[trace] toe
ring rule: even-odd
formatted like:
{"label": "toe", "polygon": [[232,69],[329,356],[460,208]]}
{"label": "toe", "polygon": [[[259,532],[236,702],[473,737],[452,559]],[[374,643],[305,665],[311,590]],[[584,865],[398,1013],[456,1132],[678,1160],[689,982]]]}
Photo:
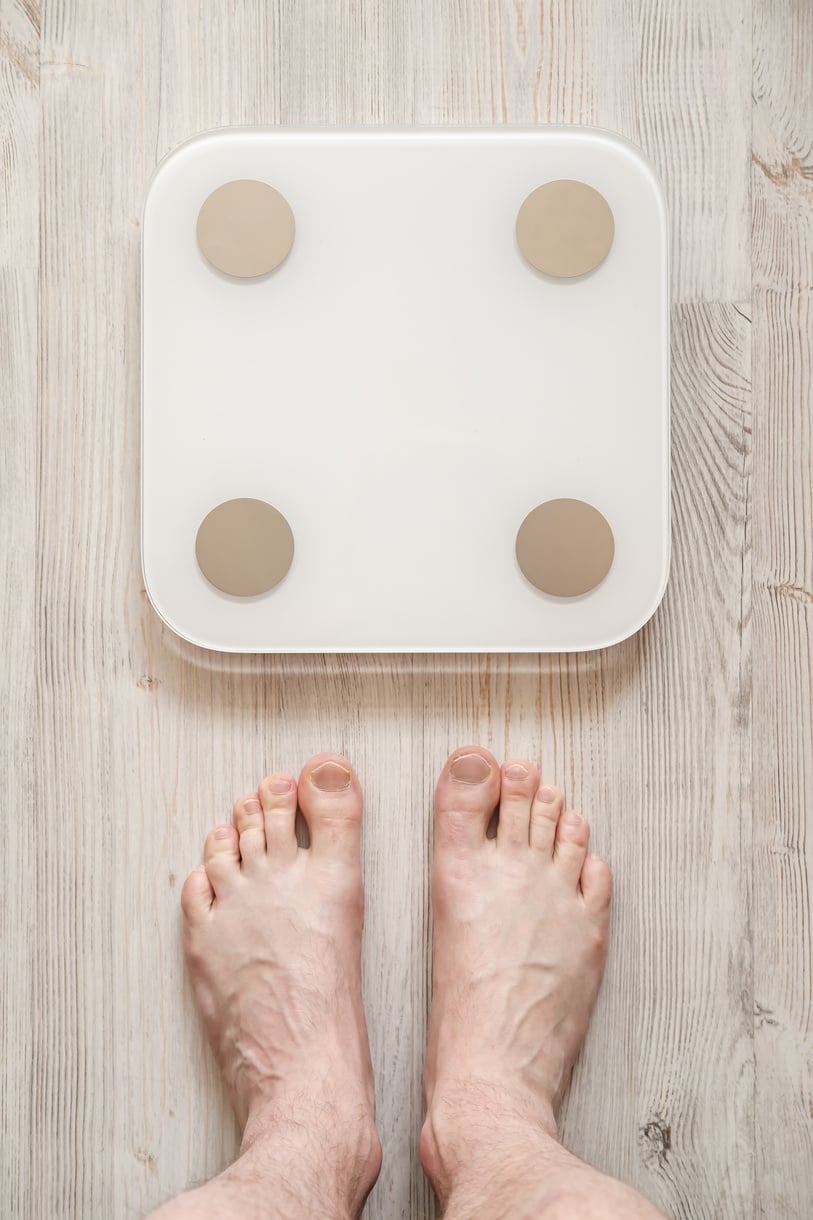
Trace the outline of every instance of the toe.
{"label": "toe", "polygon": [[437,783],[435,809],[435,847],[475,847],[485,843],[488,825],[500,795],[500,768],[492,753],[482,747],[468,746],[456,750],[447,760]]}
{"label": "toe", "polygon": [[531,809],[530,832],[531,847],[549,856],[553,855],[557,827],[564,803],[562,793],[555,787],[547,785],[539,788],[534,797]]}
{"label": "toe", "polygon": [[307,824],[313,853],[326,859],[340,859],[350,864],[360,860],[360,839],[363,801],[361,787],[350,763],[344,756],[331,753],[321,753],[312,757],[301,771],[298,788],[299,804]]}
{"label": "toe", "polygon": [[183,912],[187,919],[192,921],[208,913],[215,896],[205,865],[201,864],[186,878],[181,893],[181,904]]}
{"label": "toe", "polygon": [[580,813],[571,810],[563,813],[558,821],[554,849],[554,861],[564,876],[577,885],[584,864],[589,836],[589,826]]}
{"label": "toe", "polygon": [[599,854],[591,852],[587,855],[582,868],[580,883],[585,904],[592,915],[598,918],[608,917],[612,896],[612,874],[609,866]]}
{"label": "toe", "polygon": [[240,876],[240,862],[238,833],[234,825],[224,824],[213,829],[207,836],[204,847],[204,860],[208,876],[216,896],[220,896],[236,883]]}
{"label": "toe", "polygon": [[499,818],[497,836],[498,847],[518,848],[527,848],[529,844],[529,829],[532,800],[539,783],[539,775],[536,767],[525,759],[506,762],[502,769]]}
{"label": "toe", "polygon": [[239,852],[244,870],[250,870],[260,860],[266,859],[266,842],[262,807],[256,793],[252,793],[239,799],[234,805],[233,820],[239,835]]}
{"label": "toe", "polygon": [[276,772],[261,781],[259,793],[264,815],[265,834],[268,856],[273,859],[284,861],[294,858],[298,849],[295,834],[297,799],[297,789],[295,780],[287,773]]}

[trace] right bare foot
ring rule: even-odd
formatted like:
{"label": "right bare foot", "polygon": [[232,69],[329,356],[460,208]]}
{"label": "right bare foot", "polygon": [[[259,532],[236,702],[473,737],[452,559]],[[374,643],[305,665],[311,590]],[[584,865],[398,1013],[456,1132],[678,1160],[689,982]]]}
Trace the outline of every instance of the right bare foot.
{"label": "right bare foot", "polygon": [[[434,988],[424,1081],[428,1114],[421,1135],[421,1160],[443,1203],[454,1186],[456,1174],[468,1172],[473,1155],[481,1164],[490,1145],[498,1158],[504,1151],[488,1129],[514,1128],[537,1133],[547,1144],[556,1135],[555,1112],[584,1039],[602,976],[607,949],[612,882],[609,867],[599,856],[587,853],[589,829],[582,815],[563,812],[563,797],[556,788],[541,787],[537,767],[523,759],[501,767],[489,752],[476,746],[455,751],[445,766],[437,786],[433,883],[434,941]],[[496,839],[486,838],[488,823],[499,802],[500,812]]]}
{"label": "right bare foot", "polygon": [[[357,1215],[380,1170],[381,1149],[374,1123],[374,1087],[361,990],[362,883],[360,859],[361,787],[346,757],[321,753],[309,760],[298,781],[285,772],[274,773],[234,805],[234,823],[215,828],[205,840],[205,862],[187,878],[182,894],[186,962],[203,1022],[244,1134],[240,1159],[217,1178],[161,1211],[160,1216],[251,1220],[305,1215],[342,1218]],[[294,831],[298,804],[310,828],[311,848],[299,849]]]}

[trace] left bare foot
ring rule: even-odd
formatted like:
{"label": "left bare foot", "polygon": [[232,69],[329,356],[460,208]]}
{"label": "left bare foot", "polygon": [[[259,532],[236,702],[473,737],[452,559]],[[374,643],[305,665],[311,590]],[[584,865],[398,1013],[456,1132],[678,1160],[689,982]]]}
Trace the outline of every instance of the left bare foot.
{"label": "left bare foot", "polygon": [[[502,1157],[504,1134],[515,1120],[530,1133],[527,1142],[532,1151],[540,1141],[532,1133],[556,1138],[555,1112],[584,1039],[603,973],[607,949],[612,877],[605,861],[588,851],[589,826],[579,812],[565,811],[562,795],[555,787],[541,786],[537,766],[523,758],[501,766],[488,750],[474,746],[457,750],[448,761],[437,784],[433,881],[434,941],[434,985],[425,1074],[427,1116],[421,1138],[422,1163],[443,1199],[466,1168],[475,1131],[479,1157],[484,1146]],[[496,839],[487,838],[487,825],[498,803],[500,812]]]}

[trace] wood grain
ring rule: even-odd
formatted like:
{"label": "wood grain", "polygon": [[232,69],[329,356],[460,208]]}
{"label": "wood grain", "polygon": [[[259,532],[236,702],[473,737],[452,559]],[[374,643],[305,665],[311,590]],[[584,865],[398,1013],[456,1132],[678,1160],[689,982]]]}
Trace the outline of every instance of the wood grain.
{"label": "wood grain", "polygon": [[0,741],[4,848],[0,856],[0,1113],[3,1117],[0,1144],[0,1210],[11,1217],[32,1215],[30,1143],[33,1126],[32,1087],[38,1067],[35,1052],[33,945],[41,930],[31,900],[31,867],[38,796],[34,776],[37,735],[36,609],[37,601],[35,561],[38,517],[38,398],[39,140],[39,32],[36,6],[0,3],[0,436],[0,497],[0,562],[2,574],[0,605],[0,673],[4,703]]}
{"label": "wood grain", "polygon": [[[352,757],[366,788],[364,867],[368,899],[363,971],[386,1162],[365,1214],[372,1220],[424,1220],[438,1212],[416,1158],[432,932],[427,910],[433,783],[449,750],[468,741],[536,759],[592,821],[594,842],[617,874],[611,957],[594,1022],[562,1116],[566,1142],[597,1165],[632,1182],[679,1220],[800,1219],[813,1212],[811,986],[813,467],[811,8],[800,0],[657,0],[611,7],[592,0],[333,5],[329,0],[179,4],[117,0],[0,0],[0,232],[3,626],[6,715],[2,754],[7,816],[0,911],[4,971],[0,1023],[5,1123],[0,1158],[0,1211],[11,1220],[137,1220],[163,1199],[219,1170],[233,1156],[237,1138],[182,970],[178,893],[209,828],[272,767],[298,769],[315,750],[334,747]],[[576,656],[257,657],[211,654],[180,641],[155,616],[142,589],[139,550],[139,220],[146,183],[158,159],[195,131],[229,123],[538,123],[585,122],[614,128],[643,145],[667,184],[673,234],[673,569],[665,603],[641,634],[610,651]]]}
{"label": "wood grain", "polygon": [[34,779],[36,741],[36,599],[33,557],[36,551],[37,494],[37,272],[0,265],[0,316],[4,319],[0,337],[0,424],[4,440],[0,450],[0,481],[3,497],[2,587],[6,591],[0,606],[1,670],[4,701],[0,764],[2,768],[4,845],[0,867],[0,946],[3,950],[0,989],[0,1055],[4,1122],[0,1154],[0,1198],[11,1208],[10,1215],[26,1215],[29,1201],[29,1146],[32,1117],[31,1097],[35,1062],[34,1050],[32,945],[41,931],[31,902],[31,860],[38,795]]}
{"label": "wood grain", "polygon": [[755,808],[754,837],[754,1040],[756,1060],[756,1189],[758,1214],[798,1220],[810,1215],[813,1196],[813,815],[813,98],[812,81],[813,9],[807,4],[762,0],[755,8],[753,182],[754,388],[753,774]]}

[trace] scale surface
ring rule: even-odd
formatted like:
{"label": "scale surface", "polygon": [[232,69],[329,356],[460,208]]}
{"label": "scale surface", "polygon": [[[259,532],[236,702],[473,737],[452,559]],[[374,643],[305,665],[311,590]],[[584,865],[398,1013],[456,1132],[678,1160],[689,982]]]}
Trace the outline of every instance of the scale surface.
{"label": "scale surface", "polygon": [[654,170],[634,146],[605,131],[568,126],[535,128],[303,129],[228,128],[194,137],[160,162],[148,189],[142,227],[142,562],[146,591],[158,615],[176,634],[204,648],[232,652],[584,651],[617,643],[643,626],[663,598],[669,569],[669,281],[666,207]]}

